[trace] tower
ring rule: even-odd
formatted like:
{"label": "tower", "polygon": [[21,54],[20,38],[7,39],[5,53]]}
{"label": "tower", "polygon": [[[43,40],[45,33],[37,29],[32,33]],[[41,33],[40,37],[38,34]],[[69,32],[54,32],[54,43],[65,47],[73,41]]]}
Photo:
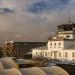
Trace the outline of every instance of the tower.
{"label": "tower", "polygon": [[59,38],[70,39],[75,39],[75,24],[73,23],[71,23],[71,19],[69,15],[69,19],[68,23],[64,24],[58,26],[58,36]]}
{"label": "tower", "polygon": [[69,25],[71,23],[71,19],[69,15],[69,23],[68,21]]}

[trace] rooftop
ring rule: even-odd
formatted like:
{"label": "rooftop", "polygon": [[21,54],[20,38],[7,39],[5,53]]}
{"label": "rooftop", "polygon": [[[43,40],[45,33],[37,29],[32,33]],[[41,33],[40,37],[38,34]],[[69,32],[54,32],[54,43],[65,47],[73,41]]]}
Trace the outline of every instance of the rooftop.
{"label": "rooftop", "polygon": [[71,27],[75,27],[75,23],[65,23],[67,24],[58,25],[58,27],[67,27],[67,26]]}
{"label": "rooftop", "polygon": [[48,50],[47,46],[43,46],[41,47],[34,48],[35,51],[36,49],[39,50]]}
{"label": "rooftop", "polygon": [[73,49],[74,51],[75,47],[75,44],[71,44],[73,45],[70,45],[66,48],[64,48],[70,50]]}

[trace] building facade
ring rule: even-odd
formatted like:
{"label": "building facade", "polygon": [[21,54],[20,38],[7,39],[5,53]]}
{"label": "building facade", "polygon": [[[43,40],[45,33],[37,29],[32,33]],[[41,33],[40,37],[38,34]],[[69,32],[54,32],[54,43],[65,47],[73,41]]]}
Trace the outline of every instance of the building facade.
{"label": "building facade", "polygon": [[[12,56],[18,58],[27,58],[28,54],[27,56],[28,52],[31,52],[32,48],[41,47],[42,46],[46,46],[47,42],[21,42],[11,41],[7,41],[9,42],[5,42],[3,47],[4,47],[5,52],[7,56]],[[30,56],[31,56],[31,55],[30,54]]]}
{"label": "building facade", "polygon": [[33,49],[32,54],[34,59],[35,57],[39,57],[43,56],[41,57],[46,58],[54,60],[63,60],[61,61],[67,60],[71,60],[69,61],[75,60],[75,24],[68,23],[68,24],[59,25],[58,28],[58,33],[57,31],[55,36],[54,34],[54,36],[49,38],[47,45],[47,49],[46,50],[42,49],[43,50],[39,49]]}

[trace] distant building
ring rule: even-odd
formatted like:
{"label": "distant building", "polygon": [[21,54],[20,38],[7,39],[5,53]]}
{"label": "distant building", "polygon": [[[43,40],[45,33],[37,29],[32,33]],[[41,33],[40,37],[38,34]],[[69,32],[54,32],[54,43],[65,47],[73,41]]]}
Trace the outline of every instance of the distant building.
{"label": "distant building", "polygon": [[[34,48],[44,46],[48,43],[46,42],[14,42],[14,56],[18,58],[27,58],[25,57],[28,52],[31,52],[32,48]],[[24,55],[25,55],[25,56],[24,57]]]}
{"label": "distant building", "polygon": [[7,42],[7,41],[3,44],[4,54],[6,56],[13,56],[14,45],[13,44],[14,42],[13,41]]}
{"label": "distant building", "polygon": [[[5,44],[4,44],[4,48],[8,56],[13,56],[17,58],[31,58],[29,56],[32,56],[30,55],[32,48],[41,47],[41,46],[46,46],[47,42],[13,42],[13,43],[10,41],[9,42],[5,42]],[[29,52],[30,52],[30,53]],[[28,56],[29,55],[29,56]]]}
{"label": "distant building", "polygon": [[55,60],[64,60],[62,61],[66,60],[75,61],[75,24],[69,23],[67,24],[59,25],[58,28],[58,32],[56,32],[56,35],[52,37],[50,37],[48,41],[47,46],[48,49],[41,49],[39,48],[33,49],[32,53],[33,57],[33,58],[38,57],[42,57]]}

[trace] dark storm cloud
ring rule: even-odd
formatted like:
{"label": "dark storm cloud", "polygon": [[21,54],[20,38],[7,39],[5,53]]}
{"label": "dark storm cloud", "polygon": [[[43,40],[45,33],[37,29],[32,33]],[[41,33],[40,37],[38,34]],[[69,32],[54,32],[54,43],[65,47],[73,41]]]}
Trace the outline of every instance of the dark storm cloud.
{"label": "dark storm cloud", "polygon": [[0,13],[15,13],[17,11],[15,9],[11,8],[0,8]]}
{"label": "dark storm cloud", "polygon": [[61,10],[63,9],[69,4],[70,0],[40,0],[42,1],[35,2],[28,6],[28,11],[32,12],[33,13],[40,13],[45,11],[49,12],[47,11],[58,10],[56,9]]}

